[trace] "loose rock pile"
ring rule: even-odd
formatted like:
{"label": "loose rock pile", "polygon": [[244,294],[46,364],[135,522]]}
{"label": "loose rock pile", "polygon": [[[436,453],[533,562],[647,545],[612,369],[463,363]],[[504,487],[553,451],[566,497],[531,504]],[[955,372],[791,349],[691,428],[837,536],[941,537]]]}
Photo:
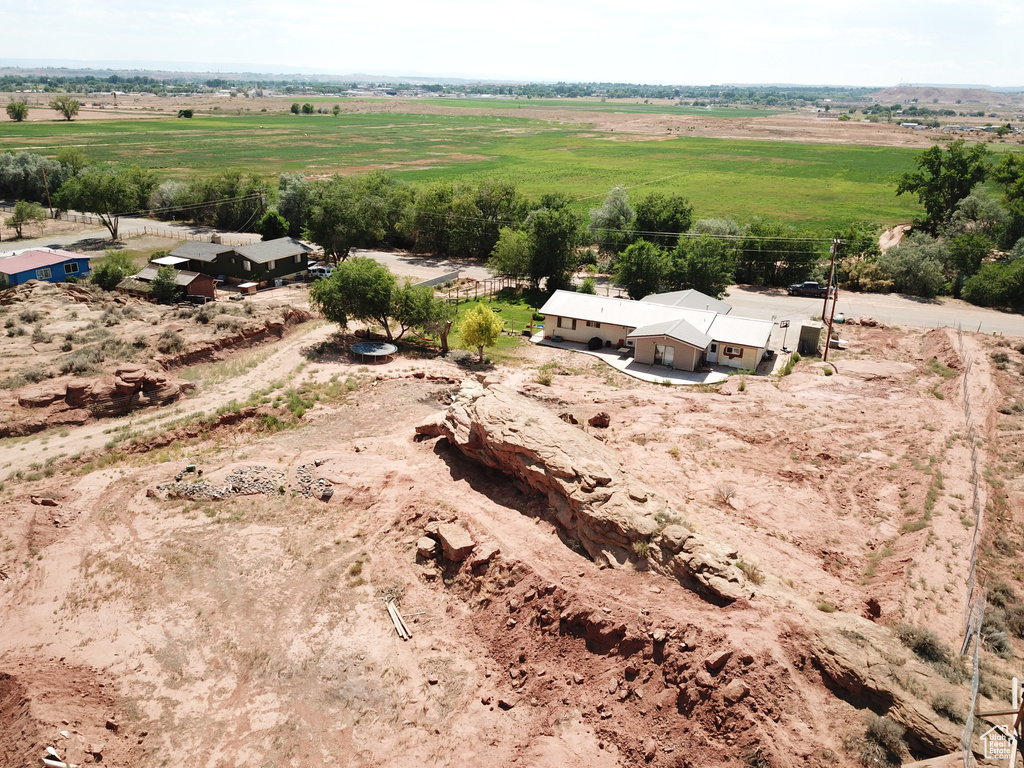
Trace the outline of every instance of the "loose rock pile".
{"label": "loose rock pile", "polygon": [[164,492],[168,498],[181,498],[195,500],[220,500],[239,495],[278,495],[293,489],[308,499],[314,496],[326,500],[333,494],[333,485],[325,478],[315,478],[310,468],[321,465],[323,461],[317,461],[311,464],[300,465],[297,471],[298,488],[293,488],[285,482],[285,472],[279,469],[256,465],[237,469],[229,474],[221,486],[203,479],[194,483],[182,480],[158,485],[157,490]]}

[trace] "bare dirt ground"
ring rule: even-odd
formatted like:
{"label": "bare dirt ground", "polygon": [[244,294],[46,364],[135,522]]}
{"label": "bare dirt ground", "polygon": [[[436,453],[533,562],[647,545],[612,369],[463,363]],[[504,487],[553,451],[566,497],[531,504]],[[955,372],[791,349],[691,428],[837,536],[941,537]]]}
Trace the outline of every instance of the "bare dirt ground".
{"label": "bare dirt ground", "polygon": [[[549,121],[580,126],[608,136],[610,140],[625,141],[658,137],[668,139],[682,135],[735,139],[751,139],[874,146],[929,147],[941,133],[933,130],[918,131],[902,128],[896,123],[865,123],[856,118],[846,122],[839,121],[837,112],[827,113],[806,109],[759,117],[732,118],[651,113],[614,112],[614,102],[606,102],[607,111],[587,112],[569,108],[562,110],[546,107],[531,108],[521,101],[515,101],[516,108],[505,107],[496,99],[493,107],[461,107],[397,98],[366,100],[339,97],[337,104],[343,112],[455,115],[496,115]],[[190,108],[199,113],[222,114],[251,114],[288,112],[292,102],[302,98],[184,97],[160,97],[139,95],[99,96],[85,98],[77,120],[127,119],[175,116],[180,109]],[[39,97],[30,97],[30,120],[54,120],[54,112],[43,105],[49,101]],[[1015,109],[1020,110],[1019,95],[992,95],[1005,105],[988,107],[1006,113],[1005,120],[1010,120]],[[955,104],[956,92],[951,92],[929,107],[979,108],[974,100],[959,105]],[[993,121],[989,118],[957,118],[958,124],[981,126]],[[908,94],[902,98],[889,94],[882,103],[909,101]],[[635,105],[637,100],[623,100],[624,104]]]}
{"label": "bare dirt ground", "polygon": [[[73,761],[90,761],[97,741],[106,764],[419,766],[856,765],[852,737],[863,733],[864,704],[827,687],[807,651],[814,629],[853,614],[932,628],[950,645],[959,648],[970,530],[967,524],[969,459],[961,399],[964,367],[953,332],[849,328],[850,349],[833,357],[838,373],[804,360],[785,379],[734,377],[717,389],[681,390],[630,380],[586,356],[523,345],[518,358],[487,375],[583,423],[600,410],[611,415],[608,429],[585,428],[619,452],[625,469],[665,494],[685,523],[731,544],[766,577],[756,597],[722,608],[643,568],[599,569],[560,536],[544,499],[525,494],[500,473],[472,464],[442,441],[414,441],[414,426],[444,407],[468,370],[415,350],[371,369],[326,346],[332,327],[310,325],[269,346],[194,368],[199,393],[175,409],[111,423],[112,447],[80,439],[103,422],[48,436],[50,450],[82,451],[45,478],[13,475],[44,438],[0,441],[0,466],[7,466],[0,501],[0,763],[29,765],[48,744]],[[968,335],[972,400],[988,474],[987,572],[1013,584],[1021,535],[1021,354],[1013,340]],[[416,543],[431,520],[452,520],[501,548],[497,559],[476,568],[418,560]],[[183,498],[174,476],[194,462],[211,484],[240,490],[223,498]],[[413,632],[410,642],[398,640],[380,599],[395,596]],[[1008,691],[1008,663],[985,651],[992,696]],[[722,649],[732,656],[709,677],[701,660]],[[258,411],[247,416],[235,406],[255,391]],[[328,502],[309,493],[313,481],[334,488]],[[536,382],[543,364],[556,366],[550,387]]]}

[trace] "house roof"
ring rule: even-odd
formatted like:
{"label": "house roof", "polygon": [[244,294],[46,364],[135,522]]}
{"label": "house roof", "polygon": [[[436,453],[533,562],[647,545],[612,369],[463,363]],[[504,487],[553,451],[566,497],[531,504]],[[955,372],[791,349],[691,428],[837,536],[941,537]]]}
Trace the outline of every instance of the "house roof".
{"label": "house roof", "polygon": [[[668,305],[647,301],[637,301],[557,290],[539,311],[544,314],[619,325],[633,329],[628,336],[647,336],[665,334],[691,345],[705,347],[710,341],[762,348],[767,346],[773,326],[772,321],[730,316],[716,312]],[[679,320],[685,322],[689,327],[679,324]]]}
{"label": "house roof", "polygon": [[88,257],[83,255],[58,249],[44,248],[39,248],[21,252],[14,256],[0,259],[0,272],[9,275],[14,275],[19,273],[51,266],[74,260],[88,262]]}
{"label": "house roof", "polygon": [[541,314],[575,318],[579,320],[607,323],[635,329],[659,323],[684,319],[701,333],[706,333],[715,317],[714,312],[681,308],[650,302],[642,302],[559,290],[553,294],[540,310]]}
{"label": "house roof", "polygon": [[628,338],[637,338],[655,336],[666,336],[702,350],[706,348],[713,340],[711,336],[701,332],[684,319],[676,319],[639,328],[628,334]]}
{"label": "house roof", "polygon": [[311,248],[295,238],[283,237],[272,240],[261,242],[250,245],[237,247],[233,250],[253,262],[262,264],[273,260],[284,259],[309,252]]}
{"label": "house roof", "polygon": [[772,321],[722,315],[717,315],[708,332],[712,339],[720,342],[744,346],[763,348],[767,346],[774,325]]}
{"label": "house roof", "polygon": [[176,266],[179,264],[187,263],[189,259],[180,257],[170,256],[166,256],[150,260],[152,264],[162,265]]}
{"label": "house roof", "polygon": [[197,241],[189,241],[170,252],[170,256],[205,262],[213,262],[217,256],[235,250],[233,247],[221,244],[209,243]]}
{"label": "house roof", "polygon": [[[203,276],[201,273],[185,270],[175,270],[175,283],[179,286],[186,287],[192,283],[196,278]],[[134,276],[138,280],[149,282],[157,277],[159,268],[151,263]]]}
{"label": "house roof", "polygon": [[647,295],[641,301],[691,309],[714,311],[720,314],[729,314],[732,309],[732,305],[694,289]]}

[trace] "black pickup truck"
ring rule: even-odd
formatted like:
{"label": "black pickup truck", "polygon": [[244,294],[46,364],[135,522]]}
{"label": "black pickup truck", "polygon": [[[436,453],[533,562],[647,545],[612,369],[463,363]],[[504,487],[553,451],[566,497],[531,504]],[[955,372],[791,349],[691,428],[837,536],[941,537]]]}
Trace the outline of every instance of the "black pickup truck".
{"label": "black pickup truck", "polygon": [[824,298],[828,290],[827,286],[814,281],[802,282],[804,283],[790,285],[787,289],[787,293],[792,296],[801,296],[819,298]]}

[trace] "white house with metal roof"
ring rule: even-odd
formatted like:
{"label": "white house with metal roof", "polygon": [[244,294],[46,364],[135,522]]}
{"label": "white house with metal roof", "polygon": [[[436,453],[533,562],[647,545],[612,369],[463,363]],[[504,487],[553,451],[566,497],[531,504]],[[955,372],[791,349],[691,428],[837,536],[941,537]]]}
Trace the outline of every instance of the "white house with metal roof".
{"label": "white house with metal roof", "polygon": [[764,356],[773,326],[771,321],[730,316],[711,309],[698,309],[659,303],[656,295],[639,301],[557,290],[539,311],[545,315],[545,337],[557,341],[561,340],[602,347],[632,348],[635,360],[639,363],[690,371],[696,370],[705,362],[743,369],[755,369]]}

